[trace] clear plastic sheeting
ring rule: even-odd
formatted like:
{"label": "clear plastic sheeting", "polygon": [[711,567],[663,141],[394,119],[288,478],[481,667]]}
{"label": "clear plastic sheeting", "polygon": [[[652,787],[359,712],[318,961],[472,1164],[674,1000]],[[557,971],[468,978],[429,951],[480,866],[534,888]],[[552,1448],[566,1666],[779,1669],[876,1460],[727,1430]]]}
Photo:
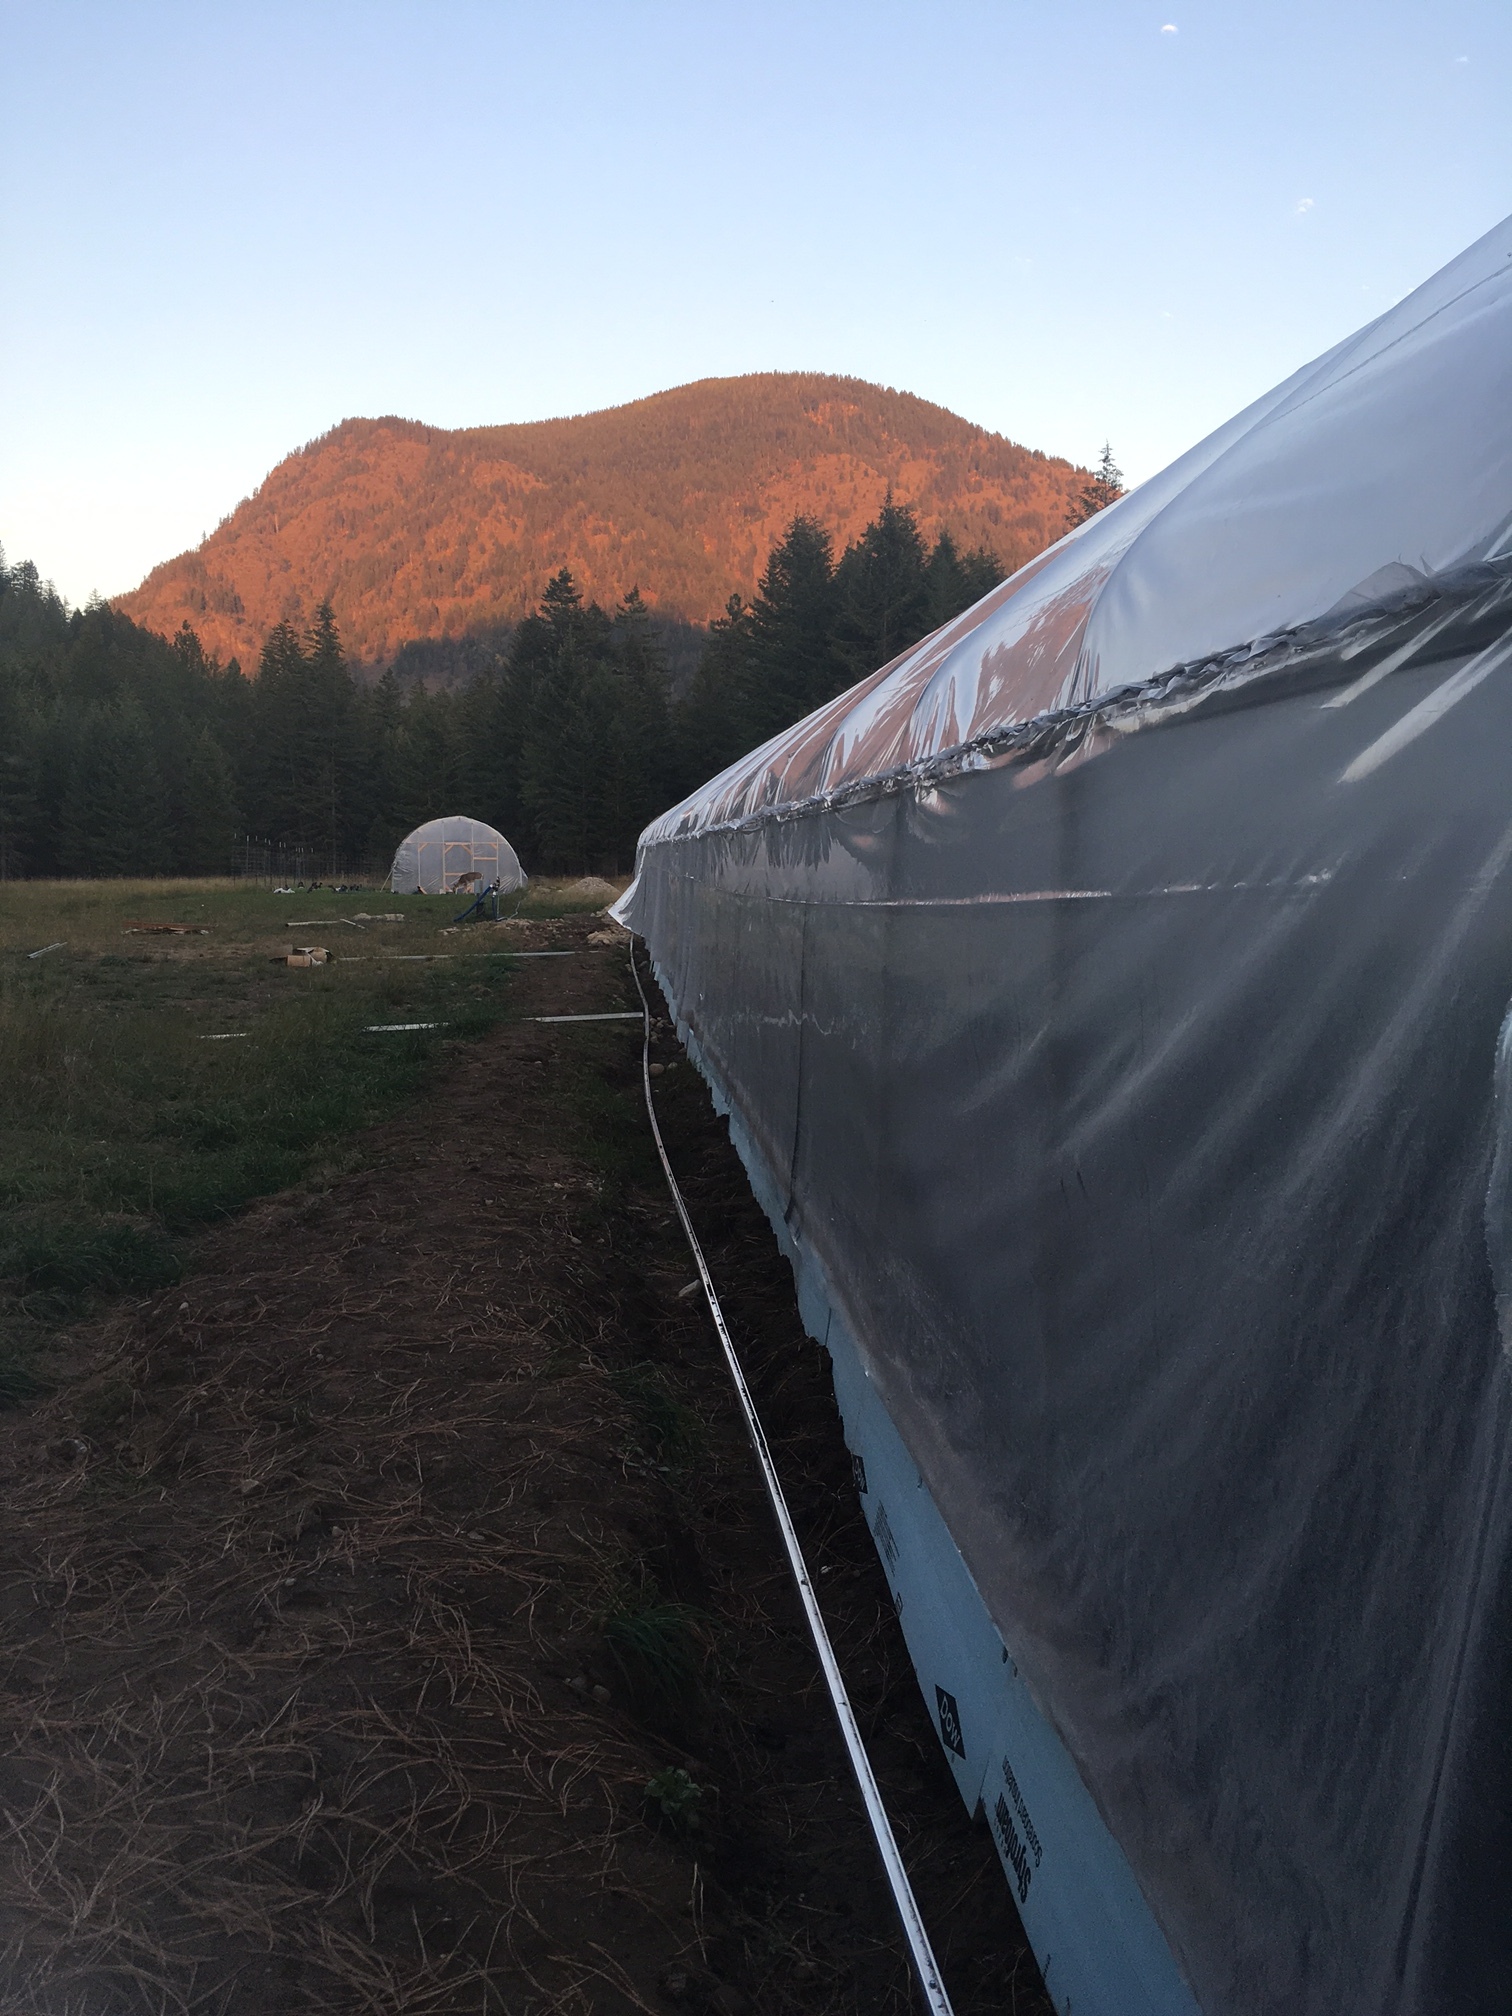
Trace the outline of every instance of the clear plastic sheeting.
{"label": "clear plastic sheeting", "polygon": [[1082,526],[920,645],[716,778],[647,830],[648,841],[844,793],[957,751],[963,756],[1025,722],[1086,711],[1216,655],[1415,591],[1502,555],[1512,531],[1512,220],[1507,220],[1385,315],[1266,395],[1149,482]]}
{"label": "clear plastic sheeting", "polygon": [[732,770],[647,831],[621,918],[647,938],[670,1004],[722,1100],[787,1244],[817,1274],[1045,1720],[1065,1747],[1207,2016],[1441,2016],[1512,2008],[1512,1392],[1504,1334],[1512,1334],[1512,788],[1512,230],[1504,225],[1401,304],[909,655]]}
{"label": "clear plastic sheeting", "polygon": [[491,887],[496,881],[504,894],[522,887],[527,880],[512,846],[502,834],[483,822],[462,816],[450,816],[427,822],[408,835],[395,852],[391,873],[391,891],[403,894],[447,894]]}

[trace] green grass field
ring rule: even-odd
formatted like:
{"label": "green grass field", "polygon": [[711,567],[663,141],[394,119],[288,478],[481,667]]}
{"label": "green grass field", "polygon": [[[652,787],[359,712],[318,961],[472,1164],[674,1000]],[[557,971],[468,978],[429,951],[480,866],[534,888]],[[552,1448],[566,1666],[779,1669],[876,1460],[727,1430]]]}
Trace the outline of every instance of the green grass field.
{"label": "green grass field", "polygon": [[[511,927],[450,927],[461,900],[320,892],[284,896],[231,882],[0,883],[0,1401],[25,1396],[40,1340],[102,1295],[161,1286],[183,1270],[192,1233],[265,1194],[352,1160],[352,1136],[419,1091],[446,1041],[478,1036],[509,1010]],[[538,919],[601,907],[604,897],[555,883],[533,885],[519,915]],[[333,963],[305,970],[276,963],[293,945],[328,946]],[[136,920],[208,927],[191,938],[128,934]],[[442,1025],[408,1033],[370,1033],[368,1024],[415,1021]],[[360,913],[399,912],[400,922],[358,921]]]}

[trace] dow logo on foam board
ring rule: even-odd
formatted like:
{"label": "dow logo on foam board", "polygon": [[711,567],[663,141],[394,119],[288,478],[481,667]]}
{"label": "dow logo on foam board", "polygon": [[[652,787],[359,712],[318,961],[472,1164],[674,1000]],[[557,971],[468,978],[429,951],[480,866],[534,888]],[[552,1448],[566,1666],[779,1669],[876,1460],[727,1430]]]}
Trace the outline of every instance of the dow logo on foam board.
{"label": "dow logo on foam board", "polygon": [[936,1691],[941,1739],[946,1748],[964,1760],[966,1754],[960,1717],[956,1699],[937,1684]]}

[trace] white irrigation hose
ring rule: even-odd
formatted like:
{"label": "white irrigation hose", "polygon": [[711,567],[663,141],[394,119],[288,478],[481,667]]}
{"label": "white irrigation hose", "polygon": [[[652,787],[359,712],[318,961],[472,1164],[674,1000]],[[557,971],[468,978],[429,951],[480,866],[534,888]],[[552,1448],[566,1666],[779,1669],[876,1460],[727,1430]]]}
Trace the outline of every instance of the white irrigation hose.
{"label": "white irrigation hose", "polygon": [[928,2009],[936,2016],[954,2015],[855,1717],[819,1606],[765,1435],[730,1336],[712,1279],[666,1151],[653,1104],[650,1073],[651,1013],[632,948],[631,967],[643,1006],[643,1089],[651,1129],[666,1181],[699,1275],[793,1573],[832,1702]]}

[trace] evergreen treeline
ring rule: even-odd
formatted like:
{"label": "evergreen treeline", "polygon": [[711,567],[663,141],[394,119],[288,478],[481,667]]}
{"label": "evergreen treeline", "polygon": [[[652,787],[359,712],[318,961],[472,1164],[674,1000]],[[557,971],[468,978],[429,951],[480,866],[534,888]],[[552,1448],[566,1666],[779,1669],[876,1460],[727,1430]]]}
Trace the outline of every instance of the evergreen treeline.
{"label": "evergreen treeline", "polygon": [[723,617],[713,622],[700,667],[676,723],[687,790],[853,684],[968,607],[1004,577],[1000,564],[985,549],[961,554],[947,531],[926,551],[911,510],[888,496],[878,516],[835,564],[829,536],[813,518],[797,516],[769,558],[752,604],[732,596]]}
{"label": "evergreen treeline", "polygon": [[0,568],[0,876],[225,874],[245,834],[304,849],[327,872],[383,872],[396,841],[422,820],[455,811],[483,818],[507,833],[530,868],[547,873],[627,869],[643,824],[707,777],[959,613],[1002,577],[989,553],[960,553],[945,532],[926,550],[911,511],[889,498],[876,519],[836,563],[824,528],[800,515],[771,554],[753,603],[734,598],[708,632],[692,682],[675,698],[662,633],[635,589],[612,611],[584,602],[565,568],[549,582],[538,611],[478,657],[465,684],[432,692],[389,673],[373,685],[352,675],[329,606],[303,634],[282,623],[268,635],[255,679],[207,657],[188,624],[169,642],[100,603],[72,613],[30,563]]}

